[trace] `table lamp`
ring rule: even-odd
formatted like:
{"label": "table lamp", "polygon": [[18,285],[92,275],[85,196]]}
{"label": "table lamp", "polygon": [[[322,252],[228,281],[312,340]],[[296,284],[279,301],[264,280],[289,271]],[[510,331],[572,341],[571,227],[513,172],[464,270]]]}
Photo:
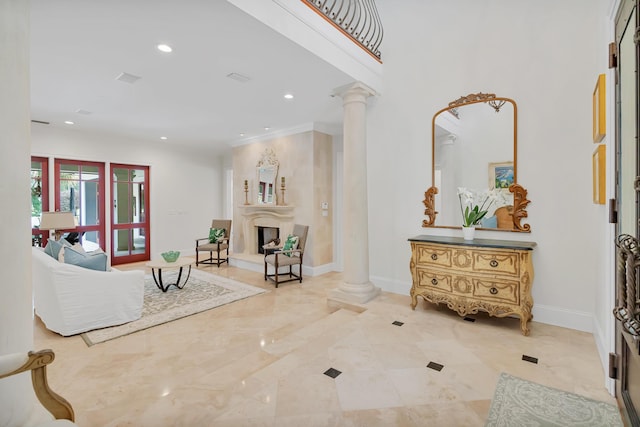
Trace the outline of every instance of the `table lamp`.
{"label": "table lamp", "polygon": [[43,212],[41,217],[40,226],[40,230],[54,230],[54,240],[60,240],[61,232],[57,230],[75,229],[76,227],[75,218],[71,212]]}

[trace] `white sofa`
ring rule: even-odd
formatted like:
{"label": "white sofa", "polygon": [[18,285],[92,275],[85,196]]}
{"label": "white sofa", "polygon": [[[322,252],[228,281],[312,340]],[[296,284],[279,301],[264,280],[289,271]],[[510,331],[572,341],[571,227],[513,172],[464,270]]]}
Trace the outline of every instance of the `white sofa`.
{"label": "white sofa", "polygon": [[65,336],[73,335],[95,329],[127,323],[141,317],[144,294],[144,272],[140,270],[130,271],[121,271],[114,269],[107,271],[98,271],[60,262],[45,253],[39,248],[33,247],[32,252],[32,279],[35,310],[48,329]]}

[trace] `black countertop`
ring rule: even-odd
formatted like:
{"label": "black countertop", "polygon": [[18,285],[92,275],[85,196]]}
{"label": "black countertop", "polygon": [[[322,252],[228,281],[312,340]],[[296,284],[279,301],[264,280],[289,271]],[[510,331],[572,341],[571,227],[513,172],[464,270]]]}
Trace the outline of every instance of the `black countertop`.
{"label": "black countertop", "polygon": [[533,242],[490,239],[481,239],[465,240],[460,237],[439,236],[421,235],[407,239],[411,242],[416,242],[439,243],[444,244],[464,246],[487,247],[508,249],[529,250],[533,250],[537,244]]}

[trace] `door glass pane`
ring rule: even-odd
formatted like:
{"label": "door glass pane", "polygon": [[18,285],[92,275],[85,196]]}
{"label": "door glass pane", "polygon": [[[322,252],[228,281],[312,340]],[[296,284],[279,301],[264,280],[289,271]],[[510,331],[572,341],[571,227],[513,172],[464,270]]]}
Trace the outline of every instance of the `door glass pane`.
{"label": "door glass pane", "polygon": [[99,232],[97,231],[87,231],[80,234],[83,234],[80,240],[82,246],[85,251],[91,251],[95,250],[100,249],[100,245]]}
{"label": "door glass pane", "polygon": [[132,254],[145,254],[145,232],[144,228],[132,228],[133,236],[133,247]]}
{"label": "door glass pane", "polygon": [[142,194],[143,196],[142,188],[142,184],[136,183],[132,183],[132,189],[131,187],[132,195],[132,200],[131,198],[132,206],[132,222],[137,223],[144,222],[143,203]]}
{"label": "door glass pane", "polygon": [[137,170],[133,169],[135,170],[131,170],[131,181],[140,183],[145,181],[145,177],[144,170]]}
{"label": "door glass pane", "polygon": [[61,178],[68,179],[79,179],[79,167],[78,165],[68,164],[63,164],[60,166],[60,170]]}
{"label": "door glass pane", "polygon": [[114,218],[113,220],[114,224],[123,224],[130,223],[130,218],[131,218],[129,206],[129,184],[126,182],[118,182],[113,185],[114,191],[113,197],[114,199]]}
{"label": "door glass pane", "polygon": [[125,256],[130,254],[130,248],[131,242],[129,229],[114,230],[114,236],[112,244],[114,256]]}
{"label": "door glass pane", "polygon": [[145,196],[145,189],[144,184],[139,184],[139,218],[138,222],[146,222],[146,217]]}
{"label": "door glass pane", "polygon": [[637,117],[636,102],[636,75],[635,44],[633,40],[634,31],[632,27],[635,22],[636,11],[634,9],[628,26],[620,43],[619,65],[620,69],[619,93],[620,128],[619,178],[619,200],[620,204],[619,215],[619,234],[629,234],[637,237],[636,208],[636,193],[634,187],[634,181],[637,174],[636,166],[637,162],[636,151],[636,128],[635,117]]}
{"label": "door glass pane", "polygon": [[[60,195],[59,193],[60,201],[59,210],[65,212],[65,211],[72,212],[74,216],[78,219],[80,206],[79,200],[80,188],[80,183],[76,180],[71,180],[72,178],[65,179],[61,178],[60,185]],[[80,221],[78,221],[78,225],[85,225]]]}
{"label": "door glass pane", "polygon": [[99,225],[98,198],[98,180],[95,181],[83,182],[83,187],[81,203],[81,210],[82,214],[80,220],[82,225]]}
{"label": "door glass pane", "polygon": [[38,227],[40,223],[40,219],[42,212],[42,192],[43,194],[42,181],[43,177],[42,164],[39,162],[35,162],[31,161],[31,184],[30,182],[31,189],[31,227],[34,228]]}

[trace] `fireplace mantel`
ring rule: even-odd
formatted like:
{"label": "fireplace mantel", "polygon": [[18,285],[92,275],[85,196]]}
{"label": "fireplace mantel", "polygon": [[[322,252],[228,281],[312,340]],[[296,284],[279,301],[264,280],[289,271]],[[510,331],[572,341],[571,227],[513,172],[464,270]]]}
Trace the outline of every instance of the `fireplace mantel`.
{"label": "fireplace mantel", "polygon": [[237,207],[245,214],[252,213],[260,211],[269,212],[284,213],[288,213],[294,210],[296,206],[290,205],[283,205],[285,206],[278,205],[265,205],[254,204],[250,205],[241,205]]}
{"label": "fireplace mantel", "polygon": [[244,243],[242,251],[246,254],[256,254],[257,239],[256,236],[257,232],[255,227],[260,226],[279,228],[281,236],[291,232],[293,226],[295,206],[289,205],[284,206],[272,205],[261,205],[255,204],[253,205],[239,205],[238,209],[242,217],[242,234]]}

